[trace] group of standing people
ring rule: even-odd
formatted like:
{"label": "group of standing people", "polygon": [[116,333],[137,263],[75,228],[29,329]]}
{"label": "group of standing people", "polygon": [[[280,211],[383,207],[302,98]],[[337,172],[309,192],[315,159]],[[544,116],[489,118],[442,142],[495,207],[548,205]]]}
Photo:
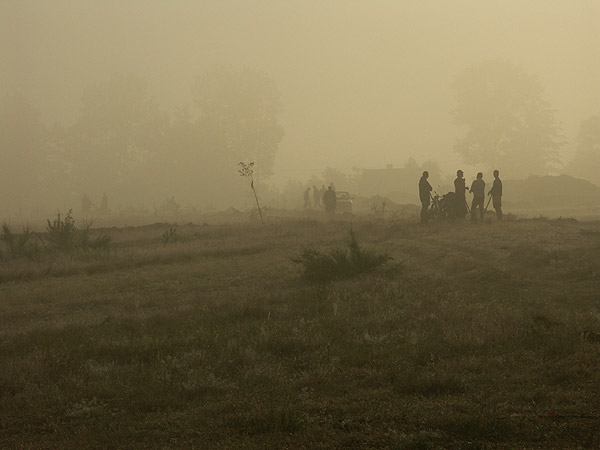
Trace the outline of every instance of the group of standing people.
{"label": "group of standing people", "polygon": [[303,194],[304,202],[304,209],[312,209],[313,205],[315,209],[324,208],[329,215],[333,215],[335,213],[337,198],[334,186],[332,182],[327,189],[322,185],[321,189],[317,188],[316,185],[313,185],[313,202],[311,205],[311,188],[307,187]]}
{"label": "group of standing people", "polygon": [[[452,215],[462,219],[470,212],[471,216],[471,221],[477,221],[477,210],[479,210],[480,221],[483,221],[485,211],[484,207],[485,197],[485,188],[486,184],[483,178],[483,173],[479,172],[476,178],[472,183],[470,188],[466,188],[466,182],[463,176],[464,174],[462,170],[458,170],[454,185],[455,190],[453,194]],[[421,222],[426,224],[428,217],[428,212],[432,197],[432,187],[428,181],[429,173],[425,170],[419,182],[419,194],[422,205],[421,216]],[[502,221],[502,182],[500,179],[498,170],[493,171],[494,181],[492,187],[487,193],[491,198],[488,202],[492,201],[498,221]],[[470,210],[466,198],[466,191],[472,192],[473,196]]]}

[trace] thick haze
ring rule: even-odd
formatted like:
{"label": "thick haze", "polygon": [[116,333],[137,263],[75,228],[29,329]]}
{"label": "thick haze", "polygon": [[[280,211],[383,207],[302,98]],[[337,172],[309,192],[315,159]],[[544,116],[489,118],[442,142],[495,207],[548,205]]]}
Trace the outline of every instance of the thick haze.
{"label": "thick haze", "polygon": [[489,59],[509,60],[529,73],[539,75],[545,94],[562,124],[567,143],[561,155],[565,161],[571,156],[580,121],[600,111],[600,1],[424,1],[241,1],[4,1],[0,2],[0,96],[19,92],[39,108],[47,125],[57,121],[68,126],[78,117],[83,89],[117,74],[135,73],[146,78],[160,106],[170,111],[191,101],[191,87],[198,74],[218,64],[246,67],[267,73],[278,85],[284,110],[281,120],[285,133],[277,154],[273,180],[278,182],[322,172],[326,166],[344,169],[402,164],[412,155],[420,162],[435,158],[447,172],[464,165],[452,147],[462,131],[452,124],[451,112],[455,106],[451,83],[463,69]]}

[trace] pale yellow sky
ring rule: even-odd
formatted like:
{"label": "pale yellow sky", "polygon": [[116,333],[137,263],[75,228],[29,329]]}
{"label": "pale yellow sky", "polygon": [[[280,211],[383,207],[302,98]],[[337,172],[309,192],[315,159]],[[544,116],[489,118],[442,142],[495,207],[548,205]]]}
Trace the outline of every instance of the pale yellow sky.
{"label": "pale yellow sky", "polygon": [[460,132],[450,121],[454,104],[450,84],[461,69],[488,59],[508,59],[539,76],[564,128],[567,139],[573,142],[581,119],[600,111],[600,2],[579,0],[475,1],[354,1],[350,0],[292,1],[159,1],[155,0],[133,1],[0,1],[0,96],[19,91],[40,108],[47,122],[58,121],[67,124],[76,118],[83,88],[119,73],[133,72],[146,77],[159,102],[170,110],[189,102],[192,82],[203,70],[217,64],[247,66],[268,73],[278,84],[285,109],[282,121],[286,133],[277,158],[275,181],[281,182],[290,177],[304,178],[329,166],[345,169],[352,167],[381,167],[388,163],[400,165],[411,155],[419,161],[436,158],[448,172],[462,163],[451,149]]}

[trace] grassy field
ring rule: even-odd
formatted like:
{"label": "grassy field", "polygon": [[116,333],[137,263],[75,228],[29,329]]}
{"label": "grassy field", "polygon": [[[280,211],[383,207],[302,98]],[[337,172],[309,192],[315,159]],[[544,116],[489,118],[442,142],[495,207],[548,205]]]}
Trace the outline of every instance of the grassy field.
{"label": "grassy field", "polygon": [[354,219],[353,228],[360,242],[394,258],[372,272],[344,280],[315,283],[302,279],[302,267],[291,261],[308,246],[322,251],[343,245],[350,223],[271,218],[265,226],[250,223],[181,226],[165,244],[166,225],[107,230],[113,236],[110,250],[41,255],[32,259],[4,259],[0,264],[0,449],[78,448],[256,448],[543,449],[600,448],[600,223],[539,219],[480,224],[414,224],[381,220]]}

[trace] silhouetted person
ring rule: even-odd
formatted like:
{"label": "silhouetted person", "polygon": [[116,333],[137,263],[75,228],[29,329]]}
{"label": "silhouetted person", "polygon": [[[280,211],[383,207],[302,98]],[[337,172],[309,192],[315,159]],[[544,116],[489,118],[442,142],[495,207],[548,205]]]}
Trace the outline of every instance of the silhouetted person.
{"label": "silhouetted person", "polygon": [[321,197],[320,190],[315,186],[317,185],[313,185],[313,200],[315,209],[319,208],[321,205]]}
{"label": "silhouetted person", "polygon": [[494,181],[492,187],[487,194],[492,196],[492,200],[493,206],[496,212],[498,222],[501,221],[503,215],[501,207],[502,205],[501,199],[502,195],[502,182],[499,177],[499,171],[495,169],[493,173],[494,177]]}
{"label": "silhouetted person", "polygon": [[310,187],[307,187],[305,191],[304,192],[303,198],[304,200],[304,209],[311,209],[310,198]]}
{"label": "silhouetted person", "polygon": [[476,222],[476,209],[479,208],[480,216],[480,220],[483,221],[484,217],[484,210],[485,188],[485,183],[483,180],[483,174],[479,172],[476,179],[472,183],[470,191],[473,195],[473,198],[471,208],[471,220]]}
{"label": "silhouetted person", "polygon": [[326,212],[331,216],[333,216],[335,212],[337,200],[336,194],[332,183],[328,189],[325,193],[324,198],[324,203]]}
{"label": "silhouetted person", "polygon": [[432,187],[428,181],[429,173],[426,171],[424,171],[422,176],[419,181],[419,194],[422,205],[421,214],[421,223],[427,223],[428,219],[428,210],[430,203],[430,199]]}
{"label": "silhouetted person", "polygon": [[100,204],[99,211],[102,213],[107,213],[108,211],[108,199],[106,193],[103,193],[103,195]]}
{"label": "silhouetted person", "polygon": [[320,201],[321,207],[324,207],[324,197],[327,190],[323,184],[320,190]]}
{"label": "silhouetted person", "polygon": [[90,213],[93,205],[93,203],[86,194],[84,194],[81,200],[82,208],[83,213]]}
{"label": "silhouetted person", "polygon": [[463,177],[463,171],[458,169],[457,173],[457,177],[454,181],[455,191],[455,216],[464,219],[467,213],[466,195],[466,191],[465,180]]}
{"label": "silhouetted person", "polygon": [[173,214],[177,214],[181,213],[180,206],[176,201],[173,195],[170,199],[166,199],[164,203],[163,209],[168,212]]}

